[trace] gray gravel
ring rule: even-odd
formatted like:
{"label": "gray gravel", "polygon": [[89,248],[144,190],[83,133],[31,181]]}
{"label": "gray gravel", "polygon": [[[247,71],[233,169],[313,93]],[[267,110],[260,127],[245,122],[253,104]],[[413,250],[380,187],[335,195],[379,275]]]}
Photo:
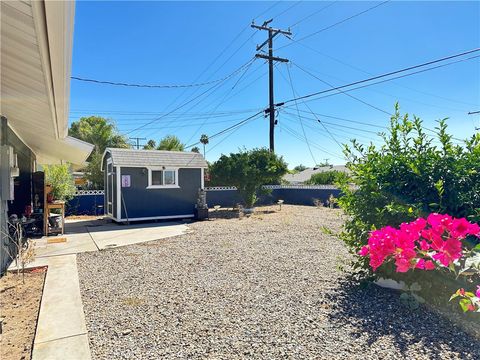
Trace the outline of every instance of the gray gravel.
{"label": "gray gravel", "polygon": [[348,254],[343,244],[319,229],[323,225],[337,230],[341,223],[340,211],[313,207],[283,206],[281,212],[269,212],[278,208],[259,208],[262,212],[247,218],[218,219],[190,224],[191,233],[173,238],[95,253],[85,253],[78,256],[80,283],[93,359],[119,359],[202,358],[231,359],[244,358],[267,359],[289,358],[298,359],[407,359],[439,358],[480,359],[480,343],[425,307],[412,311],[401,304],[397,293],[374,286],[363,288],[347,280],[348,273],[339,270],[347,264]]}

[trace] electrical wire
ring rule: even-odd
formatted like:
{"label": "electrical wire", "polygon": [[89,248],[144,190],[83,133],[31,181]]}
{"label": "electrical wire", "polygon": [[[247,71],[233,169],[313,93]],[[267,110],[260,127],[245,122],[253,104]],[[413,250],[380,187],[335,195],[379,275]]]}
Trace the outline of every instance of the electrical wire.
{"label": "electrical wire", "polygon": [[[480,48],[476,48],[471,50],[460,53],[437,59],[429,61],[424,63],[411,66],[379,75],[346,84],[329,89],[316,92],[298,97],[294,99],[290,99],[283,102],[285,104],[297,100],[309,98],[318,95],[335,91],[341,89],[368,82],[386,77],[404,72],[426,66],[463,56],[469,54],[474,53],[480,51]],[[406,74],[398,77],[394,77],[383,81],[367,85],[369,86],[383,82],[390,81],[399,78],[413,75],[422,72],[428,71],[444,66],[448,66],[457,63],[457,62],[470,60],[479,56],[475,56],[468,58],[459,60],[459,61],[449,63],[415,72]]]}
{"label": "electrical wire", "polygon": [[310,14],[299,20],[293,24],[288,27],[291,28],[292,28],[304,21],[314,16],[332,6],[338,2],[340,1],[338,0],[330,3],[316,11]]}
{"label": "electrical wire", "polygon": [[[359,67],[346,62],[335,57],[320,51],[306,44],[299,42],[298,44],[322,56],[332,60],[345,66],[368,75],[373,76],[374,74]],[[455,103],[472,106],[478,106],[475,104],[471,103],[457,100],[449,98],[428,92],[397,83],[398,82],[392,82],[397,86],[405,88],[418,93]],[[430,104],[422,103],[425,105],[429,105]],[[430,106],[436,106],[435,104]],[[410,99],[409,101],[414,101]]]}
{"label": "electrical wire", "polygon": [[[300,114],[297,101],[295,101],[295,105],[300,122],[303,134],[310,154],[313,160],[314,164],[316,164],[317,163],[310,146],[305,130],[303,125],[303,121],[300,115]],[[292,91],[293,96],[297,96],[293,83],[288,65],[287,66],[287,70],[289,78],[289,80]]]}
{"label": "electrical wire", "polygon": [[[251,61],[250,65],[245,68],[245,70],[239,78],[235,83],[226,93],[221,100],[212,111],[211,114],[212,114],[222,105],[226,102],[227,97],[240,82],[248,71],[253,63]],[[207,117],[197,128],[191,136],[187,141],[188,144],[211,117]]]}
{"label": "electrical wire", "polygon": [[[263,110],[262,110],[245,119],[240,121],[237,123],[210,136],[209,135],[209,139],[213,138],[222,134],[238,126],[243,124],[256,117],[260,114],[263,114]],[[199,141],[195,143],[187,146],[184,148],[190,148],[202,143]]]}
{"label": "electrical wire", "polygon": [[313,36],[330,29],[341,24],[359,16],[360,16],[381,6],[391,1],[392,0],[388,0],[381,3],[375,5],[367,9],[355,14],[348,17],[328,26],[321,29],[305,36],[297,40],[292,40],[292,42],[280,47],[276,49],[277,51],[284,48],[289,46],[297,42],[302,41]]}
{"label": "electrical wire", "polygon": [[390,116],[392,115],[391,113],[376,106],[353,95],[341,90],[342,89],[336,89],[336,87],[335,86],[320,78],[315,75],[302,67],[295,63],[291,62],[292,64],[304,72],[311,76],[330,87],[330,88],[335,89],[339,92],[374,109],[386,114]]}
{"label": "electrical wire", "polygon": [[243,65],[239,68],[230,74],[222,78],[206,82],[189,84],[167,84],[159,85],[145,84],[141,84],[118,82],[106,81],[94,79],[84,78],[73,76],[71,76],[71,79],[85,82],[89,82],[99,84],[103,84],[115,86],[129,87],[146,88],[156,88],[171,89],[182,88],[199,87],[208,85],[213,84],[224,81],[228,79],[245,68],[251,65],[251,61],[245,65]]}

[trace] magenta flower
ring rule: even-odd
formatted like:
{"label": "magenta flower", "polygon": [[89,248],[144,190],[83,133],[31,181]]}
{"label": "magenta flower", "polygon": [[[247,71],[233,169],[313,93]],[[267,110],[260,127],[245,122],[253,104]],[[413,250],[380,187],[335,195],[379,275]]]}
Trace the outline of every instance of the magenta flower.
{"label": "magenta flower", "polygon": [[480,285],[477,285],[476,296],[477,297],[479,297],[480,299]]}

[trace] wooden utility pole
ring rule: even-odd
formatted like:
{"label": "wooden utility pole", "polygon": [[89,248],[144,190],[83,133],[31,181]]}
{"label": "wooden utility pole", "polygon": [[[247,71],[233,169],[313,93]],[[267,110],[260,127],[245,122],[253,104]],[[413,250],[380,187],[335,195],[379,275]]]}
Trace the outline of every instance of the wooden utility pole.
{"label": "wooden utility pole", "polygon": [[260,45],[256,46],[256,51],[260,50],[268,43],[268,55],[258,54],[254,55],[258,58],[262,58],[268,60],[269,66],[269,106],[265,112],[269,114],[270,121],[269,138],[270,151],[274,153],[274,138],[275,116],[274,91],[274,61],[284,62],[288,62],[288,59],[281,58],[273,56],[273,38],[279,34],[282,34],[287,36],[291,35],[291,32],[277,29],[267,26],[273,19],[264,22],[263,25],[259,26],[252,23],[251,27],[259,30],[263,30],[268,31],[268,39]]}

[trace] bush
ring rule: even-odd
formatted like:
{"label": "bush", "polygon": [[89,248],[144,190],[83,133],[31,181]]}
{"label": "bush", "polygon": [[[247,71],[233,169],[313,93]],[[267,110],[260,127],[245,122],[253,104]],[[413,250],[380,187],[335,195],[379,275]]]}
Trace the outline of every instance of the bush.
{"label": "bush", "polygon": [[306,181],[306,184],[313,185],[330,185],[335,184],[339,182],[346,181],[349,176],[344,172],[336,170],[331,170],[329,171],[321,172],[312,175],[308,181]]}
{"label": "bush", "polygon": [[[389,226],[398,227],[401,223],[411,221],[419,217],[424,217],[433,212],[448,214],[459,218],[464,217],[477,223],[480,219],[480,134],[475,135],[462,146],[453,144],[452,136],[447,133],[446,119],[441,120],[436,130],[437,144],[424,133],[421,120],[415,116],[412,122],[407,115],[401,116],[397,105],[391,121],[389,132],[382,135],[386,143],[379,149],[372,144],[366,147],[354,141],[351,146],[345,146],[345,153],[349,161],[346,166],[351,172],[351,181],[357,186],[352,186],[345,181],[341,185],[343,195],[338,202],[348,216],[341,237],[355,255],[366,244],[371,230]],[[365,258],[358,257],[354,267],[369,270],[368,264]]]}
{"label": "bush", "polygon": [[67,200],[72,199],[76,191],[76,188],[74,184],[74,180],[71,172],[70,165],[66,164],[59,165],[43,165],[45,176],[45,182],[52,186],[52,192],[54,199],[59,200]]}
{"label": "bush", "polygon": [[282,178],[288,171],[287,165],[281,157],[263,148],[235,153],[231,153],[229,156],[223,155],[209,167],[210,181],[210,186],[235,186],[245,204],[248,208],[252,207],[256,201],[256,194],[266,191],[262,189],[262,185],[273,184],[279,184]]}

